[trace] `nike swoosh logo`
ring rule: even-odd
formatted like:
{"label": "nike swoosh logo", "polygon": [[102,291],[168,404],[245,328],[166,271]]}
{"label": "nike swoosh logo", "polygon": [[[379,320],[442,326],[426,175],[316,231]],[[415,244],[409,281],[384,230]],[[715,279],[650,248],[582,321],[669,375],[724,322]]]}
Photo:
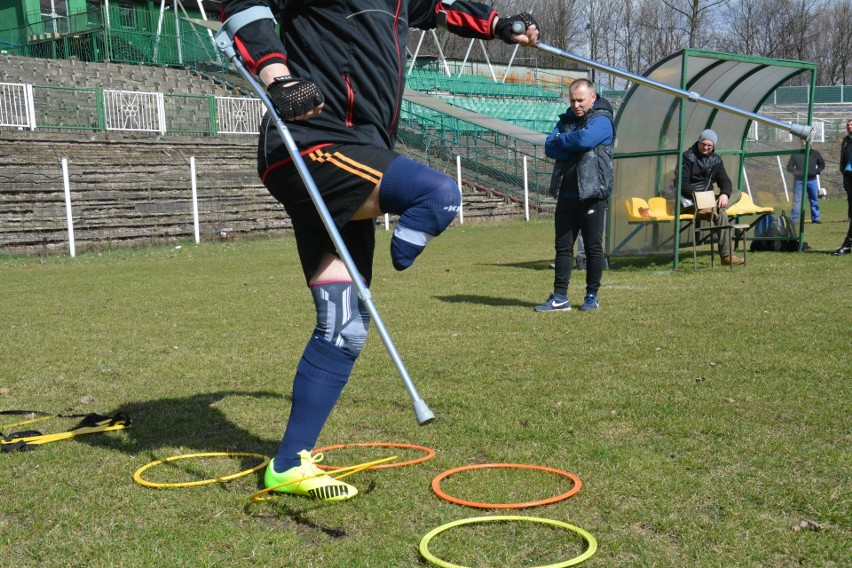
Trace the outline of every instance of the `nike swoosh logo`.
{"label": "nike swoosh logo", "polygon": [[563,301],[565,302],[553,302],[553,304],[552,304],[554,308],[562,307],[568,304],[570,302],[566,301]]}

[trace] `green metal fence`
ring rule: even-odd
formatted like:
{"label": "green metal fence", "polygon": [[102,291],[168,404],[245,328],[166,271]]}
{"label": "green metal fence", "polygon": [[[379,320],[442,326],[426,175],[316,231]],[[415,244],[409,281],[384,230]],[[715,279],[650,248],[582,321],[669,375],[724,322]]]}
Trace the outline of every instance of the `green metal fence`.
{"label": "green metal fence", "polygon": [[539,209],[553,206],[554,202],[547,193],[552,169],[552,161],[544,156],[544,149],[475,125],[454,117],[447,116],[406,100],[402,109],[399,132],[399,140],[415,158],[435,168],[454,175],[456,170],[456,156],[460,157],[465,176],[471,182],[494,190],[519,204],[524,199],[524,163],[526,157],[526,174],[530,205]]}
{"label": "green metal fence", "polygon": [[[92,88],[45,86],[33,85],[33,99],[37,129],[43,130],[76,130],[99,131],[106,130],[106,121],[104,113],[103,90]],[[217,135],[217,126],[216,97],[203,95],[165,94],[163,98],[167,133],[176,134]]]}
{"label": "green metal fence", "polygon": [[[455,172],[456,156],[460,156],[467,180],[496,191],[507,198],[521,202],[524,196],[524,161],[531,205],[538,208],[553,206],[547,192],[553,163],[544,156],[543,148],[487,129],[454,117],[405,101],[400,118],[399,140],[411,153],[425,162],[447,172]],[[93,88],[36,86],[32,89],[37,129],[42,130],[81,131],[103,131],[107,129],[104,90]],[[211,136],[218,134],[217,97],[203,95],[163,94],[166,133]]]}
{"label": "green metal fence", "polygon": [[87,88],[53,87],[33,86],[33,99],[36,124],[41,128],[61,130],[105,130],[105,123],[103,114],[102,93],[101,89]]}
{"label": "green metal fence", "polygon": [[131,9],[113,5],[108,9],[101,7],[54,18],[44,17],[37,13],[28,15],[28,20],[34,23],[21,27],[0,30],[0,47],[9,54],[30,57],[58,59],[75,58],[82,61],[100,62],[141,63],[157,65],[198,67],[224,70],[228,67],[207,30],[182,18],[171,17],[160,20],[157,10]]}

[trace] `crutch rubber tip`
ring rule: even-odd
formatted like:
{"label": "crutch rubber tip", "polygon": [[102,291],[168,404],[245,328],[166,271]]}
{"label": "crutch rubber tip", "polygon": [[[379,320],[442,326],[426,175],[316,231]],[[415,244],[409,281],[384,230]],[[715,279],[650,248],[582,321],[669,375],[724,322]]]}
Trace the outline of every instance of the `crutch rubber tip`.
{"label": "crutch rubber tip", "polygon": [[434,420],[435,416],[422,399],[418,399],[413,402],[414,409],[418,423],[421,426],[429,424]]}
{"label": "crutch rubber tip", "polygon": [[790,133],[798,137],[803,140],[807,140],[810,135],[812,131],[812,126],[808,125],[803,125],[795,124],[790,127]]}

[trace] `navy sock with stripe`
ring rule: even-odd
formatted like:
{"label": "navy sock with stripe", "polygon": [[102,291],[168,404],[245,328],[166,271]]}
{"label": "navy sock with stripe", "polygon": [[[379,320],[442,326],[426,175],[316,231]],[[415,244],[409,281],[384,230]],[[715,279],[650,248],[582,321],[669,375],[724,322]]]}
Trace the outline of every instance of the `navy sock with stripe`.
{"label": "navy sock with stripe", "polygon": [[279,473],[300,465],[299,451],[313,449],[321,431],[350,376],[356,357],[318,336],[313,336],[306,347],[296,373],[293,384],[293,397],[291,411],[282,441],[274,458],[274,469]]}
{"label": "navy sock with stripe", "polygon": [[392,162],[383,175],[379,194],[381,211],[396,214],[400,216],[391,241],[391,257],[394,268],[399,271],[408,268],[422,251],[431,239],[444,231],[454,219],[460,208],[461,198],[458,187],[453,179],[447,175],[402,156]]}

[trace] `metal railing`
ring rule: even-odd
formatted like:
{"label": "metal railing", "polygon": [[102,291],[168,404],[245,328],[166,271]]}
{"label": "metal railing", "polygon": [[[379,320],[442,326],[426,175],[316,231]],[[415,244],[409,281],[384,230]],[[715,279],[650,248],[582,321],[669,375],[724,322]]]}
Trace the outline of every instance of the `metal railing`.
{"label": "metal railing", "polygon": [[0,125],[33,130],[35,126],[35,113],[33,105],[32,86],[25,84],[0,83]]}
{"label": "metal railing", "polygon": [[131,91],[104,90],[103,95],[106,124],[106,130],[139,131],[166,133],[166,127],[164,98],[163,93]]}
{"label": "metal railing", "polygon": [[173,94],[71,87],[37,86],[28,84],[0,83],[0,127],[49,130],[137,131],[158,133],[211,135],[222,134],[256,135],[263,111],[261,101],[255,98]]}
{"label": "metal railing", "polygon": [[223,97],[216,97],[217,114],[220,118],[218,132],[223,133],[248,134],[257,132],[257,126],[260,122],[264,111],[262,103],[259,99],[249,98]]}

